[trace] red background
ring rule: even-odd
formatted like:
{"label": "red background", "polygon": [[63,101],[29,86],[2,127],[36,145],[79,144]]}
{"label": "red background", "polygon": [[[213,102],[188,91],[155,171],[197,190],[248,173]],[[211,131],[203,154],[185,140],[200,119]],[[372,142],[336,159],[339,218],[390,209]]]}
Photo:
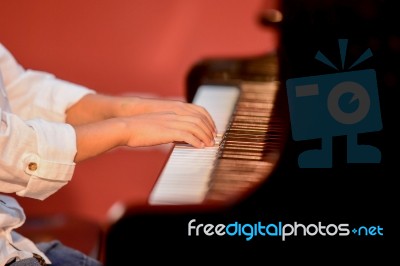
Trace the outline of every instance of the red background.
{"label": "red background", "polygon": [[[257,55],[273,50],[277,45],[277,37],[275,33],[258,24],[257,18],[263,9],[277,6],[278,0],[168,0],[130,0],[108,1],[49,0],[35,1],[30,0],[10,1],[2,0],[0,6],[0,40],[24,67],[51,72],[60,78],[84,85],[96,90],[100,93],[117,94],[139,94],[154,97],[167,97],[185,99],[185,77],[192,66],[204,58],[232,57]],[[80,163],[71,182],[61,190],[44,201],[22,198],[18,198],[28,216],[57,213],[64,213],[82,216],[102,223],[107,221],[110,207],[115,203],[120,201],[137,204],[144,203],[167,158],[171,144],[157,147],[134,149],[123,148],[114,150],[95,158]]]}

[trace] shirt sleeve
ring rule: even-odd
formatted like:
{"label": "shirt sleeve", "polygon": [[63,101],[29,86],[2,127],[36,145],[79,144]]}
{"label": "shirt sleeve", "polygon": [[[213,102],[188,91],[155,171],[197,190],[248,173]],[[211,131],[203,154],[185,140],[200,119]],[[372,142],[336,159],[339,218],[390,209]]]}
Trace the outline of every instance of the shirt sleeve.
{"label": "shirt sleeve", "polygon": [[4,84],[6,89],[12,112],[24,119],[42,118],[51,121],[64,122],[66,117],[66,110],[88,93],[96,93],[95,91],[83,86],[59,79],[52,74],[46,72],[27,69],[26,70],[20,65],[6,48],[0,44],[0,72],[2,73]]}
{"label": "shirt sleeve", "polygon": [[17,193],[17,195],[35,198],[43,200],[55,192],[71,180],[75,167],[74,158],[76,151],[76,137],[75,132],[72,126],[68,124],[37,119],[25,121],[14,114],[5,112],[0,109],[1,120],[0,131],[0,186],[1,192],[10,193]]}
{"label": "shirt sleeve", "polygon": [[44,72],[28,70],[24,70],[0,43],[0,70],[7,93],[4,97],[7,102],[7,95],[10,108],[0,108],[0,192],[9,193],[14,193],[18,195],[40,199],[45,199],[70,181],[75,167],[74,158],[77,150],[76,145],[76,136],[74,128],[65,122],[66,110],[85,95],[94,91],[78,85],[58,79],[53,75]]}

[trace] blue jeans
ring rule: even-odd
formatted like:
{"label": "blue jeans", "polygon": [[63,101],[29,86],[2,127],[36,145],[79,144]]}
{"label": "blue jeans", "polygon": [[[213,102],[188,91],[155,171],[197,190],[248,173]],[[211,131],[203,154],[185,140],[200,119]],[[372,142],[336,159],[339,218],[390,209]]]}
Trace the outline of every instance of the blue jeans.
{"label": "blue jeans", "polygon": [[[81,252],[63,245],[60,241],[55,240],[55,241],[46,242],[37,244],[37,247],[49,258],[52,263],[51,266],[103,266],[100,262],[89,256],[88,256]],[[40,264],[35,258],[31,258],[29,259],[23,260],[12,263],[10,266],[40,266]]]}

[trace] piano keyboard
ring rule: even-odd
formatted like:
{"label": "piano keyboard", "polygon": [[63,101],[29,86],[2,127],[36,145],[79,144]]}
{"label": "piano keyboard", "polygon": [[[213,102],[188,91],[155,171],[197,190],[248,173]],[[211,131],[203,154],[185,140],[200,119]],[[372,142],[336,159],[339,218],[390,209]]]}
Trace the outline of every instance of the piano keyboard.
{"label": "piano keyboard", "polygon": [[271,156],[268,152],[271,148],[274,130],[270,119],[277,87],[275,81],[265,83],[244,83],[241,87],[213,85],[203,85],[198,88],[193,103],[203,106],[207,109],[215,121],[218,133],[214,146],[201,149],[195,148],[187,144],[175,144],[168,160],[154,186],[149,198],[149,205],[176,204],[202,204],[206,199],[213,200],[224,200],[248,188],[266,176],[271,167],[271,163],[266,158]]}

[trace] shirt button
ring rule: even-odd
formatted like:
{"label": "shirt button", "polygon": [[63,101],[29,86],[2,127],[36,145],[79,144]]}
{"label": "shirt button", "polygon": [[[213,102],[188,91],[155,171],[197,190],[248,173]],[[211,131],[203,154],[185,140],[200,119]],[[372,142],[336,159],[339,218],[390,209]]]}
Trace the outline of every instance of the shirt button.
{"label": "shirt button", "polygon": [[38,166],[37,167],[37,163],[33,162],[30,162],[28,165],[28,169],[31,171],[36,171]]}

